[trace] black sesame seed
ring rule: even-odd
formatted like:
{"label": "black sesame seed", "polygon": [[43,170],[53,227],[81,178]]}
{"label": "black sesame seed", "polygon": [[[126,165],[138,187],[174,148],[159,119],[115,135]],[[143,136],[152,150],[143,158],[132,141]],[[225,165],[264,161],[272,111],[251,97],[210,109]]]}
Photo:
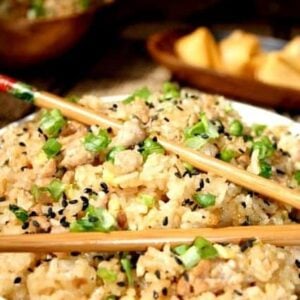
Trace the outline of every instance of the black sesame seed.
{"label": "black sesame seed", "polygon": [[244,154],[246,152],[242,149],[240,148],[238,149],[240,153]]}
{"label": "black sesame seed", "polygon": [[21,277],[16,277],[14,280],[14,284],[17,284],[21,283],[22,279]]}
{"label": "black sesame seed", "polygon": [[243,208],[246,208],[246,202],[242,201],[241,204]]}
{"label": "black sesame seed", "polygon": [[206,183],[210,183],[210,179],[208,178],[205,179]]}
{"label": "black sesame seed", "polygon": [[182,201],[182,206],[189,206],[194,204],[194,203],[191,199],[187,198],[188,199],[184,199],[183,203]]}
{"label": "black sesame seed", "polygon": [[5,202],[6,201],[6,197],[5,196],[1,196],[0,198],[0,202]]}
{"label": "black sesame seed", "polygon": [[19,142],[19,145],[22,147],[26,147],[26,144],[23,142]]}
{"label": "black sesame seed", "polygon": [[153,299],[158,299],[159,297],[159,296],[158,292],[154,290],[153,293]]}
{"label": "black sesame seed", "polygon": [[185,110],[181,107],[177,105],[176,108],[181,111]]}
{"label": "black sesame seed", "polygon": [[158,270],[157,271],[156,269],[155,274],[158,279],[161,279],[160,271]]}
{"label": "black sesame seed", "polygon": [[170,120],[166,117],[164,117],[164,119],[166,122],[170,122]]}
{"label": "black sesame seed", "polygon": [[87,187],[87,188],[84,189],[83,192],[88,194],[92,194],[93,190],[92,189]]}
{"label": "black sesame seed", "polygon": [[60,223],[63,227],[67,228],[71,225],[70,224],[67,220],[66,222],[66,217],[64,216],[60,219]]}
{"label": "black sesame seed", "polygon": [[163,220],[163,224],[162,222],[163,226],[167,226],[168,224],[168,217],[166,216]]}
{"label": "black sesame seed", "polygon": [[24,222],[22,225],[22,229],[25,230],[29,227],[29,222]]}
{"label": "black sesame seed", "polygon": [[189,282],[189,276],[187,272],[184,272],[183,275],[183,279],[184,277],[185,281]]}
{"label": "black sesame seed", "polygon": [[88,208],[89,204],[89,199],[87,197],[83,196],[81,196],[80,199],[81,199],[83,203],[82,204],[82,211],[84,211]]}
{"label": "black sesame seed", "polygon": [[173,174],[178,178],[182,178],[182,176],[180,172],[178,171]]}
{"label": "black sesame seed", "polygon": [[288,215],[291,221],[292,220],[293,222],[300,223],[300,215],[298,210],[296,209],[292,209],[289,213]]}
{"label": "black sesame seed", "polygon": [[79,256],[81,253],[77,251],[73,251],[69,254],[72,256]]}
{"label": "black sesame seed", "polygon": [[176,256],[174,258],[176,262],[178,265],[182,265],[182,261]]}
{"label": "black sesame seed", "polygon": [[151,139],[155,142],[157,142],[157,137],[155,136]]}
{"label": "black sesame seed", "polygon": [[237,290],[234,290],[234,293],[240,296],[244,295],[243,294],[243,293]]}
{"label": "black sesame seed", "polygon": [[285,172],[279,169],[276,169],[276,173],[280,175],[285,175]]}
{"label": "black sesame seed", "polygon": [[74,200],[70,200],[69,203],[70,204],[77,204],[78,202],[78,200],[76,199],[72,199]]}
{"label": "black sesame seed", "polygon": [[59,215],[62,215],[64,213],[64,209],[60,209],[58,212]]}
{"label": "black sesame seed", "polygon": [[61,207],[65,207],[64,208],[68,206],[68,201],[66,199],[62,199],[61,205],[63,206]]}
{"label": "black sesame seed", "polygon": [[112,133],[112,131],[113,131],[111,127],[108,127],[107,130],[108,133]]}
{"label": "black sesame seed", "polygon": [[255,239],[248,239],[248,240],[241,242],[239,246],[240,246],[241,253],[242,252],[246,251],[249,248],[253,247],[253,245],[255,241]]}
{"label": "black sesame seed", "polygon": [[105,182],[101,182],[100,185],[100,186],[102,190],[105,194],[109,193],[109,189],[107,184]]}
{"label": "black sesame seed", "polygon": [[47,215],[48,217],[53,219],[54,217],[55,219],[56,215],[53,211],[52,207],[49,207],[48,210]]}
{"label": "black sesame seed", "polygon": [[297,268],[300,268],[300,260],[296,259],[295,262],[296,267],[297,265]]}
{"label": "black sesame seed", "polygon": [[22,172],[29,167],[25,166],[22,166],[20,169]]}
{"label": "black sesame seed", "polygon": [[165,286],[162,290],[162,292],[163,296],[167,296],[168,294],[168,290]]}
{"label": "black sesame seed", "polygon": [[121,282],[117,282],[117,285],[120,287],[125,287],[126,285],[127,284],[123,281],[119,281]]}
{"label": "black sesame seed", "polygon": [[29,217],[34,217],[38,215],[36,211],[32,211],[31,213],[30,211]]}
{"label": "black sesame seed", "polygon": [[195,190],[198,192],[199,192],[203,189],[205,184],[203,179],[201,178],[199,182],[199,187]]}
{"label": "black sesame seed", "polygon": [[255,196],[254,195],[254,192],[252,191],[248,191],[247,194],[251,197]]}

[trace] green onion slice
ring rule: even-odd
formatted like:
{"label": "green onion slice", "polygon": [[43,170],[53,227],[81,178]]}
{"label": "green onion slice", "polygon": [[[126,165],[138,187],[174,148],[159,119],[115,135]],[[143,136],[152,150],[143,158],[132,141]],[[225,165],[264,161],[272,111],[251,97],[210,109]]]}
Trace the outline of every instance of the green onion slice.
{"label": "green onion slice", "polygon": [[12,213],[13,212],[17,219],[24,223],[25,222],[28,220],[29,216],[28,217],[28,212],[24,209],[16,205],[12,204],[9,205],[9,209]]}
{"label": "green onion slice", "polygon": [[44,133],[49,137],[57,137],[59,134],[61,130],[66,123],[66,121],[59,110],[58,109],[54,109],[50,111],[46,111],[42,116],[40,123],[40,127],[43,132]]}
{"label": "green onion slice", "polygon": [[48,158],[52,158],[59,154],[60,150],[61,150],[62,146],[55,138],[51,138],[46,141],[42,148],[44,152],[47,156]]}
{"label": "green onion slice", "polygon": [[132,266],[130,260],[126,257],[127,258],[122,258],[121,261],[121,265],[125,272],[129,286],[132,286],[134,283],[132,272]]}
{"label": "green onion slice", "polygon": [[137,90],[130,96],[123,101],[124,104],[128,104],[136,100],[140,100],[139,99],[143,100],[147,102],[147,101],[151,95],[151,94],[150,90],[146,87],[144,87],[142,88]]}
{"label": "green onion slice", "polygon": [[86,232],[91,231],[108,232],[114,230],[116,227],[116,221],[115,219],[106,209],[102,208],[96,208],[90,205],[87,209],[86,214],[82,219],[73,222],[70,227],[70,231],[73,232]]}
{"label": "green onion slice", "polygon": [[84,139],[83,143],[86,150],[95,153],[97,153],[107,148],[111,141],[109,136],[106,130],[103,130],[101,129],[98,134],[91,133],[91,132],[87,134],[84,138]]}
{"label": "green onion slice", "polygon": [[97,271],[97,276],[101,278],[103,281],[111,283],[116,281],[117,279],[117,273],[115,271],[107,269],[108,268],[100,267]]}

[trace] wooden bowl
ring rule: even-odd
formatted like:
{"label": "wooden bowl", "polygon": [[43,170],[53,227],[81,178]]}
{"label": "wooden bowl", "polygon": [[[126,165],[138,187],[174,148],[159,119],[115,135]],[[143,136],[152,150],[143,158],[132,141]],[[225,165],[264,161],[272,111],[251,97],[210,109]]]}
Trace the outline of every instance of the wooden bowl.
{"label": "wooden bowl", "polygon": [[54,18],[46,18],[34,20],[21,19],[13,20],[8,20],[0,19],[0,64],[9,67],[20,68],[39,63],[56,57],[64,53],[77,43],[86,32],[91,24],[95,13],[95,8],[84,12],[66,16]]}
{"label": "wooden bowl", "polygon": [[[176,54],[174,50],[174,44],[178,38],[190,32],[192,30],[179,29],[155,34],[149,38],[147,44],[149,52],[156,61],[171,70],[177,78],[205,91],[221,94],[225,96],[245,102],[267,107],[287,109],[290,110],[300,110],[300,91],[290,88],[275,86],[263,83],[257,80],[239,77],[203,68],[195,67],[189,65],[183,62]],[[263,37],[259,36],[262,46],[266,50],[277,50],[284,45],[284,41],[268,37]],[[224,34],[217,34],[217,39]]]}

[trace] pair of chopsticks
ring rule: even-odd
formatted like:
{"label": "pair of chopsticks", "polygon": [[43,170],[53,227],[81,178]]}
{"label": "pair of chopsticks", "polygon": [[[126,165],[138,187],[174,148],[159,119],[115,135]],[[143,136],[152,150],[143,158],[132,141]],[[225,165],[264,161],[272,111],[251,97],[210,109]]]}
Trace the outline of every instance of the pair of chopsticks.
{"label": "pair of chopsticks", "polygon": [[[238,168],[230,164],[203,154],[191,149],[167,140],[162,137],[157,137],[160,144],[164,147],[166,151],[176,154],[183,160],[189,163],[199,169],[219,175],[236,184],[258,193],[278,202],[289,205],[300,210],[300,194],[293,190],[282,186],[272,181]],[[60,110],[63,115],[69,118],[88,125],[99,125],[106,128],[110,127],[117,132],[123,126],[120,122],[101,114],[73,103],[66,101],[55,95],[43,91],[39,91],[23,83],[9,77],[0,74],[0,91],[14,95],[19,99],[33,104],[39,107],[50,109],[56,108]],[[50,235],[42,248],[44,236],[39,239],[39,235],[30,236],[30,235],[14,237],[6,236],[1,237],[0,242],[1,242],[0,251],[5,251],[3,244],[9,242],[14,243],[15,247],[11,246],[10,251],[17,251],[18,245],[29,251],[42,250],[50,250],[46,245],[52,241],[54,246],[56,240],[58,245],[56,249],[66,250],[61,242],[64,241],[68,247],[74,249],[85,243],[98,250],[102,249],[99,245],[104,246],[105,238],[117,249],[118,242],[122,237],[127,237],[129,244],[138,239],[144,240],[144,245],[151,245],[155,242],[151,238],[151,231],[138,232],[128,233],[122,232],[106,234],[96,233],[79,234],[74,233],[59,235]],[[259,238],[273,241],[273,236],[280,240],[286,244],[290,244],[294,239],[294,244],[300,244],[300,229],[298,234],[292,230],[298,225],[293,225],[295,227],[284,226],[280,226],[275,228],[271,226],[254,226],[252,231],[250,227],[235,227],[234,232],[238,233],[241,238],[246,234]],[[230,241],[232,229],[228,228],[222,229],[199,229],[186,232],[181,230],[176,230],[172,235],[172,240],[168,239],[168,230],[159,231],[156,238],[162,243],[163,241],[172,243],[176,243],[181,237],[185,237],[186,241],[190,241],[191,235],[188,232],[193,232],[193,237],[200,235],[209,238],[210,230],[215,230],[216,234],[221,234],[220,239]],[[272,227],[278,235],[273,234]],[[97,244],[96,239],[103,241]],[[17,243],[22,240],[22,245]],[[36,245],[39,241],[40,248]],[[134,246],[139,246],[137,241]],[[287,235],[282,238],[281,235]],[[266,237],[265,233],[270,237]]]}

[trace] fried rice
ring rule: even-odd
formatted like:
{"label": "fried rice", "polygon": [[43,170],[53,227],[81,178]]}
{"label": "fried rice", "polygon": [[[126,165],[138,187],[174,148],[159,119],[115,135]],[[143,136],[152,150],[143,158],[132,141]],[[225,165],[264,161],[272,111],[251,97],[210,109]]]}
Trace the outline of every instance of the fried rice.
{"label": "fried rice", "polygon": [[[109,128],[105,131],[97,126],[89,127],[63,118],[59,111],[41,111],[30,120],[8,127],[0,136],[0,229],[2,234],[26,234],[43,233],[47,234],[74,231],[138,230],[156,228],[188,228],[299,223],[299,213],[287,205],[280,204],[229,182],[224,178],[202,172],[185,163],[175,155],[166,153],[156,140],[158,134],[211,156],[219,158],[248,171],[268,178],[290,188],[300,191],[300,139],[284,127],[269,128],[260,124],[252,126],[246,125],[226,99],[189,90],[179,90],[175,84],[166,83],[160,92],[151,93],[147,88],[140,89],[120,103],[106,103],[91,95],[71,100],[123,122],[123,127],[118,133]],[[5,299],[63,299],[70,297],[77,299],[296,299],[299,292],[298,268],[300,260],[298,247],[282,248],[253,241],[240,245],[211,245],[217,254],[211,259],[202,258],[191,268],[187,268],[177,253],[167,245],[161,250],[150,248],[144,253],[120,253],[113,255],[94,253],[82,253],[37,255],[28,253],[14,254],[0,254],[0,295]],[[125,256],[130,265],[131,281],[122,262]]]}

